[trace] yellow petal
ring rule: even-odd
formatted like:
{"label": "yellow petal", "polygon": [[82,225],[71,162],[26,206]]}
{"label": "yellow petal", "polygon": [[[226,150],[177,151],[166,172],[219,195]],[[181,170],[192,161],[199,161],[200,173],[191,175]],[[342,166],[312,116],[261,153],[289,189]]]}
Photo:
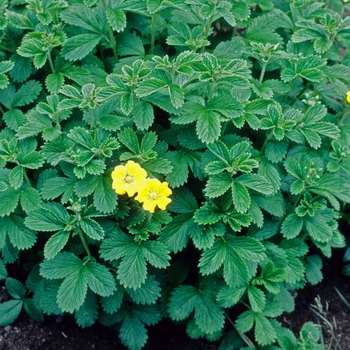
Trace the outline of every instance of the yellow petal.
{"label": "yellow petal", "polygon": [[141,203],[147,201],[145,200],[149,199],[149,192],[147,188],[143,187],[143,188],[138,190],[138,195],[134,198]]}
{"label": "yellow petal", "polygon": [[121,179],[125,178],[126,174],[126,170],[124,166],[120,165],[115,167],[111,174],[112,179]]}
{"label": "yellow petal", "polygon": [[171,199],[164,197],[158,197],[156,200],[157,205],[161,210],[165,210],[167,205],[171,202]]}
{"label": "yellow petal", "polygon": [[139,187],[137,184],[136,184],[131,183],[126,186],[126,192],[130,198],[131,197],[135,195],[134,194],[138,191]]}
{"label": "yellow petal", "polygon": [[157,192],[157,190],[161,184],[161,182],[157,179],[147,179],[145,186],[148,190],[148,191],[153,192]]}
{"label": "yellow petal", "polygon": [[156,205],[156,201],[154,200],[146,200],[143,204],[143,208],[151,213],[154,213]]}
{"label": "yellow petal", "polygon": [[126,193],[126,186],[125,182],[119,179],[114,179],[112,183],[112,187],[115,191],[116,193],[121,195]]}
{"label": "yellow petal", "polygon": [[172,194],[172,192],[170,188],[168,187],[168,183],[166,182],[164,182],[158,187],[157,192],[160,197],[167,197]]}
{"label": "yellow petal", "polygon": [[350,90],[349,92],[348,90],[346,99],[349,104],[350,102]]}
{"label": "yellow petal", "polygon": [[127,171],[130,175],[134,175],[138,173],[141,169],[143,170],[139,164],[134,162],[134,161],[129,160],[126,164],[125,167]]}

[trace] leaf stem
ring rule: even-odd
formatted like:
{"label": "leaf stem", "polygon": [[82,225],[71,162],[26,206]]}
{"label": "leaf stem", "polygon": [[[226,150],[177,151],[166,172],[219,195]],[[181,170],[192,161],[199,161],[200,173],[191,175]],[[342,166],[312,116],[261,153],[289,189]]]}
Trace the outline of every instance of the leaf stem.
{"label": "leaf stem", "polygon": [[[107,20],[109,36],[109,43],[113,52],[114,57],[116,62],[118,62],[118,57],[116,47],[116,43],[114,37],[113,31],[108,21],[109,20]],[[102,1],[104,8],[106,16],[107,18],[107,7],[106,0],[102,0]]]}
{"label": "leaf stem", "polygon": [[[80,225],[76,225],[78,226],[76,228],[81,241],[87,254],[89,259],[93,258],[92,257],[90,250],[86,241],[83,233],[80,227]],[[77,212],[76,214],[78,214]]]}
{"label": "leaf stem", "polygon": [[5,113],[5,112],[1,105],[0,106],[0,111],[2,114],[3,116]]}
{"label": "leaf stem", "polygon": [[[210,30],[213,18],[214,15],[212,15],[209,20],[206,26],[205,25],[205,30],[204,37],[207,38]],[[201,48],[201,53],[204,53],[206,45],[204,44]]]}
{"label": "leaf stem", "polygon": [[94,128],[95,128],[95,119],[92,109],[89,109],[90,117],[91,127]]}
{"label": "leaf stem", "polygon": [[152,16],[151,23],[151,43],[150,54],[152,55],[154,54],[155,40],[156,21],[157,14],[158,13],[154,13]]}
{"label": "leaf stem", "polygon": [[265,73],[267,65],[267,64],[265,61],[262,66],[262,67],[259,79],[258,86],[260,86],[263,80]]}
{"label": "leaf stem", "polygon": [[27,173],[25,168],[23,167],[22,166],[23,170],[23,175],[28,186],[28,187],[32,187],[32,185]]}
{"label": "leaf stem", "polygon": [[270,139],[271,139],[273,135],[273,131],[271,131],[267,136],[262,146],[260,151],[262,155],[267,145],[268,141],[270,141]]}
{"label": "leaf stem", "polygon": [[47,53],[48,57],[48,59],[51,69],[52,73],[55,74],[55,67],[54,67],[51,55],[51,49],[48,49]]}

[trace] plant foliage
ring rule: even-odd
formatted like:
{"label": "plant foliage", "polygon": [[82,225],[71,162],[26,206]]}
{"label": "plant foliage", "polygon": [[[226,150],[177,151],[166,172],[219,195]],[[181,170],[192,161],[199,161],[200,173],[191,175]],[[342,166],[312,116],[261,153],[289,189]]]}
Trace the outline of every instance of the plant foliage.
{"label": "plant foliage", "polygon": [[[331,257],[332,249],[345,247],[345,238],[338,228],[339,219],[348,217],[350,198],[349,103],[346,99],[350,73],[350,19],[345,13],[350,7],[339,0],[314,1],[138,0],[113,1],[87,0],[0,1],[0,64],[0,276],[13,300],[0,304],[0,326],[13,322],[22,310],[41,322],[45,315],[71,313],[82,328],[98,322],[118,330],[121,341],[131,350],[141,349],[147,342],[147,328],[165,318],[186,323],[189,337],[221,341],[220,349],[244,348],[274,349],[278,346],[285,350],[318,348],[319,331],[312,323],[305,324],[298,339],[275,320],[295,307],[290,291],[322,281],[322,257]],[[124,169],[135,162],[148,182],[131,190],[128,186],[136,175]],[[27,277],[20,281],[8,275],[8,265],[15,262],[30,271]]]}

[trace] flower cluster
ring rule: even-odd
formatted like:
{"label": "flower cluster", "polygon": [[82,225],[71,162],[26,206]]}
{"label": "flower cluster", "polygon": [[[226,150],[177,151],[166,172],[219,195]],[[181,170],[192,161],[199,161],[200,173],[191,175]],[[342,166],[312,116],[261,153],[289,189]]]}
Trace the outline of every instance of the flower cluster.
{"label": "flower cluster", "polygon": [[116,166],[111,175],[113,181],[112,183],[112,187],[118,195],[126,194],[130,197],[134,196],[137,193],[135,198],[138,202],[143,203],[143,208],[153,214],[157,205],[161,210],[165,210],[167,205],[172,201],[169,197],[172,193],[171,189],[168,186],[168,182],[162,182],[157,179],[151,179],[147,177],[147,172],[139,164],[129,160],[125,166],[121,165]]}

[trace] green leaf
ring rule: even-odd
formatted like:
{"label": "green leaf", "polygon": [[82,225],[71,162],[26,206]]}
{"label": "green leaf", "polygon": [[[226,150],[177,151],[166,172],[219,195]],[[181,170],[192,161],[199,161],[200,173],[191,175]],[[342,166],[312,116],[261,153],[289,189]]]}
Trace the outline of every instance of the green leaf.
{"label": "green leaf", "polygon": [[143,97],[148,96],[168,86],[168,83],[162,80],[154,78],[150,78],[142,81],[140,83],[135,91],[138,97]]}
{"label": "green leaf", "polygon": [[113,294],[116,289],[115,279],[111,273],[106,266],[100,264],[95,262],[89,262],[85,264],[84,270],[86,273],[86,279],[90,289],[95,293],[103,297],[107,297]]}
{"label": "green leaf", "polygon": [[198,116],[196,127],[196,131],[198,136],[201,141],[209,144],[212,143],[219,138],[221,130],[220,118],[218,114],[212,110],[208,109],[204,109]]}
{"label": "green leaf", "polygon": [[235,287],[231,288],[227,286],[223,286],[220,290],[217,295],[217,300],[220,306],[223,307],[227,308],[231,307],[236,304],[240,301],[247,288],[245,287],[247,286]]}
{"label": "green leaf", "polygon": [[97,318],[98,314],[98,303],[96,297],[92,292],[88,290],[86,296],[85,300],[83,304],[75,313],[75,318],[78,325],[83,328],[88,327],[94,324]]}
{"label": "green leaf", "polygon": [[26,119],[22,111],[16,108],[13,108],[13,109],[6,111],[3,116],[7,126],[13,130],[17,131],[20,126],[23,125]]}
{"label": "green leaf", "polygon": [[40,205],[41,201],[41,199],[39,191],[34,188],[30,187],[29,187],[24,190],[22,190],[20,197],[20,203],[23,210],[27,213]]}
{"label": "green leaf", "polygon": [[6,191],[0,192],[0,216],[3,217],[3,216],[11,214],[16,208],[18,204],[19,198],[21,193],[19,189],[17,190],[11,187],[8,187]]}
{"label": "green leaf", "polygon": [[106,15],[108,22],[114,31],[120,32],[123,31],[126,26],[126,17],[124,12],[120,9],[111,9],[107,8],[106,11]]}
{"label": "green leaf", "polygon": [[177,109],[181,107],[184,103],[184,93],[179,85],[175,84],[172,84],[168,86],[169,91],[170,99],[173,106]]}
{"label": "green leaf", "polygon": [[148,337],[147,332],[145,327],[138,317],[133,313],[128,313],[124,319],[122,324],[120,328],[119,335],[122,342],[127,347],[132,350],[137,350],[142,348],[146,343]]}
{"label": "green leaf", "polygon": [[151,104],[145,101],[140,101],[135,103],[132,113],[133,121],[134,121],[137,128],[141,130],[146,130],[151,126],[152,126],[154,119],[154,113],[153,108]]}
{"label": "green leaf", "polygon": [[131,151],[135,154],[139,154],[139,152],[140,152],[138,139],[136,134],[133,130],[129,128],[125,128],[119,133],[118,137],[119,141],[123,144]]}
{"label": "green leaf", "polygon": [[140,287],[145,281],[147,276],[147,272],[146,263],[143,256],[141,247],[137,245],[131,245],[128,250],[127,253],[119,265],[118,272],[118,278],[123,286],[127,288],[131,288],[135,290]]}
{"label": "green leaf", "polygon": [[32,298],[28,298],[24,300],[24,302],[23,307],[25,312],[33,319],[39,322],[43,322],[44,321],[44,317],[41,310],[39,310],[35,304],[34,299]]}
{"label": "green leaf", "polygon": [[102,228],[96,221],[92,219],[87,217],[83,217],[80,221],[79,223],[82,230],[92,239],[96,240],[100,240],[104,238],[104,232]]}
{"label": "green leaf", "polygon": [[135,303],[144,305],[147,304],[154,304],[161,294],[161,289],[158,281],[156,281],[154,276],[149,276],[141,287],[141,288],[135,290],[131,289],[126,289],[127,292]]}
{"label": "green leaf", "polygon": [[38,82],[33,80],[31,80],[22,85],[12,98],[12,102],[11,104],[12,108],[14,107],[18,107],[27,105],[33,102],[37,97],[42,89],[42,85]]}
{"label": "green leaf", "polygon": [[322,271],[322,264],[323,266],[322,259],[317,255],[313,255],[305,257],[305,274],[307,279],[312,285],[316,285],[317,283],[321,282],[323,278]]}
{"label": "green leaf", "polygon": [[23,300],[9,300],[11,301],[4,302],[0,304],[0,326],[6,326],[14,322],[15,320],[19,315],[22,309],[23,304]]}
{"label": "green leaf", "polygon": [[271,195],[273,192],[273,186],[262,176],[258,174],[244,174],[235,179],[237,180],[236,181],[244,185],[249,188],[266,195]]}
{"label": "green leaf", "polygon": [[[48,203],[48,206],[43,207],[34,209],[30,211],[25,219],[25,223],[27,227],[34,230],[45,231],[55,231],[59,230],[64,229],[65,225],[65,221],[60,217],[56,215],[58,213],[54,209],[58,209],[59,203],[57,206],[53,203]],[[49,210],[51,208],[53,212]]]}
{"label": "green leaf", "polygon": [[166,179],[170,186],[174,188],[177,187],[182,186],[187,180],[189,174],[188,165],[188,158],[184,152],[177,151],[173,151],[166,154],[166,159],[168,159],[173,167],[172,172],[167,175]]}
{"label": "green leaf", "polygon": [[8,234],[10,241],[13,245],[15,247],[19,249],[27,249],[32,247],[36,241],[36,232],[29,229],[24,225],[24,219],[20,217],[15,215],[10,215],[12,216],[4,218],[4,227]]}
{"label": "green leaf", "polygon": [[322,216],[321,213],[320,215],[316,215],[312,217],[307,216],[305,222],[306,229],[310,235],[313,240],[320,242],[327,242],[331,239],[333,234],[332,232],[332,228],[328,225],[326,221]]}
{"label": "green leaf", "polygon": [[59,279],[64,278],[72,274],[80,269],[82,265],[82,261],[78,257],[72,253],[66,252],[62,252],[57,254],[54,258],[50,260],[46,260],[40,264],[40,275],[45,278],[50,280],[55,279]]}
{"label": "green leaf", "polygon": [[64,83],[64,75],[60,72],[56,73],[52,73],[48,75],[47,76],[45,80],[45,84],[48,91],[53,94],[57,94],[58,92],[61,88]]}
{"label": "green leaf", "polygon": [[189,316],[194,309],[195,306],[198,301],[198,293],[197,289],[193,286],[185,286],[183,285],[176,288],[171,294],[168,305],[168,311],[172,319],[176,321],[182,320]]}
{"label": "green leaf", "polygon": [[189,239],[189,234],[194,232],[199,231],[198,225],[194,223],[193,217],[193,213],[188,214],[184,214],[176,216],[171,222],[164,227],[160,235],[159,240],[167,246],[169,250],[175,253],[182,251],[187,244]]}
{"label": "green leaf", "polygon": [[294,213],[292,213],[287,216],[283,222],[281,229],[281,232],[285,238],[289,239],[297,237],[301,231],[303,227],[303,222],[304,224],[303,218],[301,218]]}
{"label": "green leaf", "polygon": [[[124,292],[122,288],[118,288],[113,294],[107,297],[101,297],[101,302],[103,310],[107,313],[112,314],[118,311],[122,304]],[[130,290],[128,291],[132,291],[134,290]]]}
{"label": "green leaf", "polygon": [[[72,313],[80,308],[83,304],[86,297],[87,291],[87,275],[83,271],[82,265],[80,267],[69,274],[64,280],[60,286],[58,291],[57,298],[57,302],[59,307],[63,312],[67,312]],[[53,261],[55,258],[54,259],[49,261]]]}
{"label": "green leaf", "polygon": [[253,311],[249,310],[248,310],[239,315],[236,320],[235,324],[239,332],[244,333],[248,331],[253,327],[255,319],[255,315]]}
{"label": "green leaf", "polygon": [[205,189],[205,194],[209,197],[214,198],[218,197],[222,195],[227,191],[228,191],[230,187],[235,185],[236,184],[233,180],[230,174],[226,173],[222,173],[210,177],[207,182]]}
{"label": "green leaf", "polygon": [[251,199],[249,194],[248,191],[244,185],[239,182],[234,181],[232,184],[232,193],[233,203],[235,207],[236,210],[240,213],[245,213],[249,208],[251,203]]}
{"label": "green leaf", "polygon": [[0,280],[2,280],[6,278],[7,276],[7,272],[5,264],[1,258],[0,260]]}
{"label": "green leaf", "polygon": [[31,152],[25,155],[19,159],[22,166],[26,168],[32,169],[36,169],[40,168],[43,164],[44,162],[44,158],[42,154],[38,152],[33,151],[35,152]]}
{"label": "green leaf", "polygon": [[248,286],[247,290],[248,294],[248,298],[252,309],[255,312],[262,312],[265,307],[266,298],[265,295],[262,290],[254,286]]}
{"label": "green leaf", "polygon": [[72,193],[75,184],[77,183],[75,179],[68,178],[62,177],[55,177],[49,179],[44,182],[44,184],[41,189],[41,194],[43,198],[43,199],[47,200],[48,199],[54,199],[58,197],[63,194],[64,197],[68,194]]}
{"label": "green leaf", "polygon": [[44,255],[47,260],[53,259],[64,247],[68,241],[70,234],[68,231],[60,230],[62,231],[59,231],[49,238],[49,239],[46,243],[44,249]]}
{"label": "green leaf", "polygon": [[26,291],[27,292],[25,287],[22,283],[15,279],[10,277],[6,279],[5,284],[6,289],[9,294],[15,299],[25,299],[26,295]]}
{"label": "green leaf", "polygon": [[117,203],[117,196],[112,187],[112,179],[108,177],[100,177],[99,183],[96,187],[93,198],[96,209],[105,214],[113,212],[115,210]]}
{"label": "green leaf", "polygon": [[145,259],[153,266],[157,268],[165,268],[169,266],[169,262],[170,258],[169,252],[165,245],[163,243],[155,241],[146,241],[141,244],[141,246],[142,252]]}
{"label": "green leaf", "polygon": [[266,345],[270,344],[274,342],[277,336],[276,332],[269,320],[261,314],[256,314],[255,317],[255,329],[254,333],[256,341],[261,345]]}
{"label": "green leaf", "polygon": [[66,41],[64,46],[61,52],[63,56],[67,59],[71,61],[75,61],[83,58],[86,56],[95,48],[102,38],[103,37],[99,34],[88,33],[90,34],[80,34],[70,38]]}
{"label": "green leaf", "polygon": [[10,184],[10,185],[16,189],[20,188],[22,186],[23,180],[23,167],[19,165],[12,169],[9,176]]}

